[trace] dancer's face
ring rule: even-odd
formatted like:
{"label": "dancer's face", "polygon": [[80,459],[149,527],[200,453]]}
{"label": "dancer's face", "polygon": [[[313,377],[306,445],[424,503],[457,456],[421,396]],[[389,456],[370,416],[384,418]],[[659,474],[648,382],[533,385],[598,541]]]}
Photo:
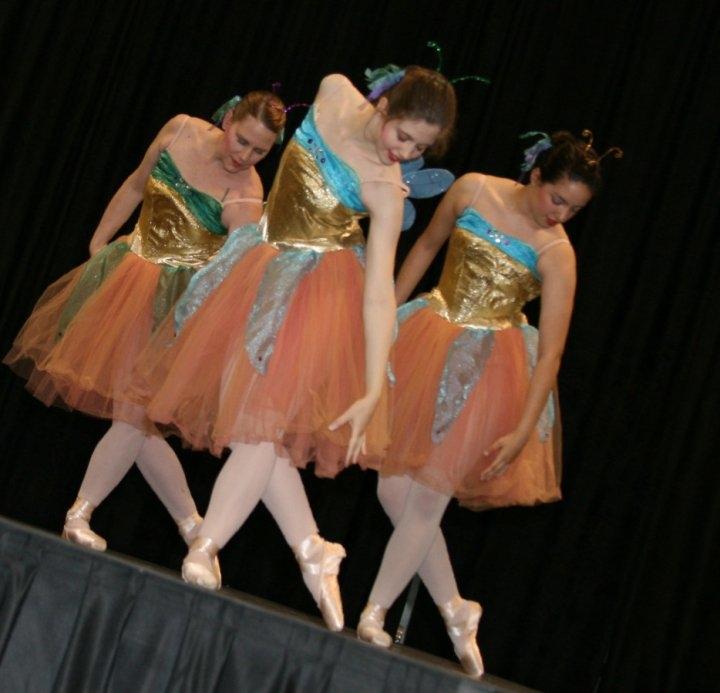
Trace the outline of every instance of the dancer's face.
{"label": "dancer's face", "polygon": [[533,219],[540,227],[548,228],[568,221],[587,205],[592,197],[592,192],[584,182],[572,180],[565,176],[553,182],[543,182],[540,177],[539,169],[534,169],[531,174],[529,188],[530,198],[530,208]]}
{"label": "dancer's face", "polygon": [[260,161],[268,154],[276,140],[277,134],[273,132],[253,116],[247,115],[238,121],[227,120],[224,124],[223,147],[222,155],[223,165],[226,171],[233,173],[249,169]]}
{"label": "dancer's face", "polygon": [[386,116],[387,99],[381,98],[377,108],[382,118],[382,123],[379,129],[376,144],[376,148],[380,159],[383,164],[389,165],[417,158],[433,145],[440,133],[440,126],[422,119],[396,118]]}

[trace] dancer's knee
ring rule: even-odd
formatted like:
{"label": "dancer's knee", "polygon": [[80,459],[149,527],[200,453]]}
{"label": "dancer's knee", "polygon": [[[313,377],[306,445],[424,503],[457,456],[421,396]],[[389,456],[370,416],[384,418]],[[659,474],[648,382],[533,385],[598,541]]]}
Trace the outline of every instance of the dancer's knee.
{"label": "dancer's knee", "polygon": [[410,484],[410,478],[402,476],[396,476],[392,477],[379,477],[377,488],[377,495],[381,505],[388,516],[395,525],[398,522],[405,506]]}
{"label": "dancer's knee", "polygon": [[113,420],[110,428],[108,432],[130,438],[134,438],[141,439],[145,437],[144,432],[135,426],[124,421],[118,420]]}
{"label": "dancer's knee", "polygon": [[438,523],[442,517],[449,502],[450,497],[415,482],[413,482],[408,493],[408,500],[406,504],[406,512],[410,511],[420,522]]}

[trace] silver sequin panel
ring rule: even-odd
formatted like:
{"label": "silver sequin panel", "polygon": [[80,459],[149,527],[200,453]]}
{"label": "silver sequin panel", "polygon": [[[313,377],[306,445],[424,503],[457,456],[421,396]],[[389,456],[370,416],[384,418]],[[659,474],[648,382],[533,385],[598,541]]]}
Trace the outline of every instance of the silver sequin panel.
{"label": "silver sequin panel", "polygon": [[465,330],[457,337],[449,348],[438,389],[435,408],[435,415],[431,435],[433,443],[437,444],[441,442],[462,410],[470,394],[480,378],[494,346],[494,331],[487,329],[474,329],[470,328]]}
{"label": "silver sequin panel", "polygon": [[200,307],[211,293],[223,282],[237,262],[251,249],[260,243],[263,237],[263,231],[262,224],[249,224],[238,228],[232,232],[222,248],[209,263],[194,275],[182,297],[178,301],[175,308],[175,329],[178,334],[184,325]]}
{"label": "silver sequin panel", "polygon": [[[530,325],[525,325],[521,327],[528,356],[528,376],[531,377],[537,363],[538,349],[538,330],[534,327]],[[554,426],[555,418],[555,406],[553,394],[551,393],[538,421],[537,428],[539,437],[542,442],[547,441]]]}
{"label": "silver sequin panel", "polygon": [[297,286],[305,275],[316,267],[323,254],[307,248],[282,250],[267,266],[259,287],[246,327],[245,336],[245,347],[251,363],[257,372],[264,374],[274,349],[276,337],[284,321],[287,310]]}

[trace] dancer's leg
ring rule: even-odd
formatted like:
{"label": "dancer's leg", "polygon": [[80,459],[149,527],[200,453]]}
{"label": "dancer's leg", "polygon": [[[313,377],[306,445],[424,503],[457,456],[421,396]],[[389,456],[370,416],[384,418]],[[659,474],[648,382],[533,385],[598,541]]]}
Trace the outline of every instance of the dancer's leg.
{"label": "dancer's leg", "polygon": [[262,496],[262,500],[277,523],[287,542],[291,547],[296,547],[306,538],[311,535],[317,534],[318,531],[299,472],[286,458],[277,458],[272,474]]}
{"label": "dancer's leg", "polygon": [[63,537],[75,543],[97,550],[103,551],[106,547],[106,541],[92,530],[89,525],[92,513],[96,506],[100,504],[117,485],[129,470],[144,440],[143,432],[131,425],[120,421],[114,421],[110,428],[96,446],[93,452],[76,500],[67,513],[63,530]]}
{"label": "dancer's leg", "polygon": [[150,435],[145,438],[136,460],[138,467],[146,480],[178,525],[181,534],[188,545],[194,540],[197,535],[201,520],[190,492],[183,469],[174,451],[165,439],[158,435]]}
{"label": "dancer's leg", "polygon": [[235,445],[215,484],[207,513],[199,534],[183,564],[183,577],[189,582],[210,588],[217,588],[220,584],[219,568],[214,564],[217,553],[240,527],[261,498],[276,518],[302,569],[305,582],[320,608],[326,623],[333,630],[341,630],[344,622],[337,578],[340,562],[346,553],[340,545],[324,541],[319,535],[298,473],[286,459],[276,458],[274,446],[268,442],[257,445]]}
{"label": "dancer's leg", "polygon": [[[428,551],[417,570],[441,613],[456,654],[466,672],[474,678],[480,677],[485,669],[476,639],[481,610],[477,602],[462,599],[459,595],[444,539],[438,525],[433,535],[433,522],[439,523],[449,498],[421,487],[407,477],[393,477],[380,480],[378,487],[378,495],[384,508],[396,527],[388,546],[368,604],[362,615],[358,628],[358,635],[365,640],[387,648],[391,643],[391,637],[382,629],[386,608],[396,599],[404,585],[410,578],[429,536],[433,536]],[[418,519],[427,514],[427,520],[424,529]],[[419,523],[413,530],[412,523]],[[401,550],[403,555],[393,553]]]}
{"label": "dancer's leg", "polygon": [[[436,535],[425,558],[418,569],[418,573],[436,605],[442,606],[459,593],[444,537],[440,529]],[[378,481],[378,499],[394,526],[400,521],[412,482],[411,478],[407,476],[380,477]]]}
{"label": "dancer's leg", "polygon": [[221,549],[239,529],[256,506],[265,490],[274,468],[276,459],[274,446],[268,442],[255,445],[235,443],[230,446],[232,450],[215,483],[208,508],[200,532],[202,537],[211,538]]}
{"label": "dancer's leg", "polygon": [[370,596],[370,601],[385,608],[389,607],[399,595],[423,562],[439,531],[439,525],[450,497],[411,481],[404,508],[386,548],[384,556]]}
{"label": "dancer's leg", "polygon": [[341,545],[325,541],[319,534],[299,472],[286,458],[278,458],[262,499],[278,524],[286,540],[293,550],[301,568],[304,582],[320,609],[326,623],[331,630],[341,630],[344,623],[342,604],[337,579],[340,563],[346,552]]}
{"label": "dancer's leg", "polygon": [[[396,508],[391,508],[395,519],[395,528],[386,548],[368,603],[361,615],[357,630],[359,639],[387,648],[392,644],[392,638],[383,629],[385,615],[388,608],[395,600],[426,559],[430,548],[440,534],[439,524],[450,498],[411,481],[405,490],[398,481],[399,492],[405,491],[405,501],[400,511],[398,502],[399,517],[395,512]],[[390,494],[387,485],[383,490]]]}
{"label": "dancer's leg", "polygon": [[141,430],[131,425],[121,421],[114,421],[107,432],[95,447],[79,491],[77,495],[97,507],[117,485],[127,473],[135,460],[143,444],[145,436]]}
{"label": "dancer's leg", "polygon": [[243,524],[260,499],[272,474],[276,458],[273,444],[267,443],[253,445],[234,443],[230,446],[232,451],[216,480],[207,512],[196,539],[191,545],[182,567],[182,575],[187,582],[211,589],[218,589],[222,580],[216,554]]}

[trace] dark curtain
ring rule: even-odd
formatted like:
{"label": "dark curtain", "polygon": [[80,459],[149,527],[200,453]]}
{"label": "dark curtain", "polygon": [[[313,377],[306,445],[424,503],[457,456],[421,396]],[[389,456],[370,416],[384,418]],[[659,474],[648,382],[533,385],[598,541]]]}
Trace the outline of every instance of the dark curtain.
{"label": "dark curtain", "polygon": [[[480,73],[493,80],[489,88],[470,82],[457,85],[462,112],[454,147],[443,163],[458,174],[472,169],[515,177],[523,146],[517,134],[534,129],[593,129],[599,149],[617,143],[627,150],[623,161],[606,161],[606,191],[569,226],[579,262],[579,292],[560,379],[564,426],[565,500],[554,505],[476,514],[451,506],[443,523],[462,593],[485,605],[480,637],[489,672],[547,691],[709,691],[720,674],[716,661],[720,522],[717,445],[720,380],[715,360],[720,340],[715,310],[719,271],[717,192],[720,188],[719,51],[720,6],[709,0],[693,2],[505,0],[295,2],[35,2],[0,3],[2,213],[0,348],[4,353],[45,286],[86,258],[89,239],[109,197],[136,164],[162,122],[180,111],[205,116],[230,95],[279,81],[286,101],[309,101],[322,74],[341,70],[360,84],[364,67],[390,62],[435,65],[429,38],[445,46],[443,70],[450,76]],[[0,375],[0,513],[57,531],[80,483],[91,450],[108,425],[67,411],[44,409],[5,368]],[[391,529],[374,499],[375,476],[350,469],[333,482],[304,477],[322,533],[349,548],[341,579],[348,625],[355,626]],[[221,554],[226,582],[245,591],[315,613],[290,553],[265,510],[260,508]],[[96,513],[94,525],[115,549],[176,569],[184,550],[172,523],[137,473],[133,471]],[[407,643],[451,658],[450,646],[429,596],[421,590]],[[220,461],[180,450],[192,488],[204,509]],[[401,241],[401,258],[433,206],[421,204],[419,224]],[[276,153],[260,166],[268,187],[278,160]],[[437,262],[426,277],[427,285],[437,277]]]}

